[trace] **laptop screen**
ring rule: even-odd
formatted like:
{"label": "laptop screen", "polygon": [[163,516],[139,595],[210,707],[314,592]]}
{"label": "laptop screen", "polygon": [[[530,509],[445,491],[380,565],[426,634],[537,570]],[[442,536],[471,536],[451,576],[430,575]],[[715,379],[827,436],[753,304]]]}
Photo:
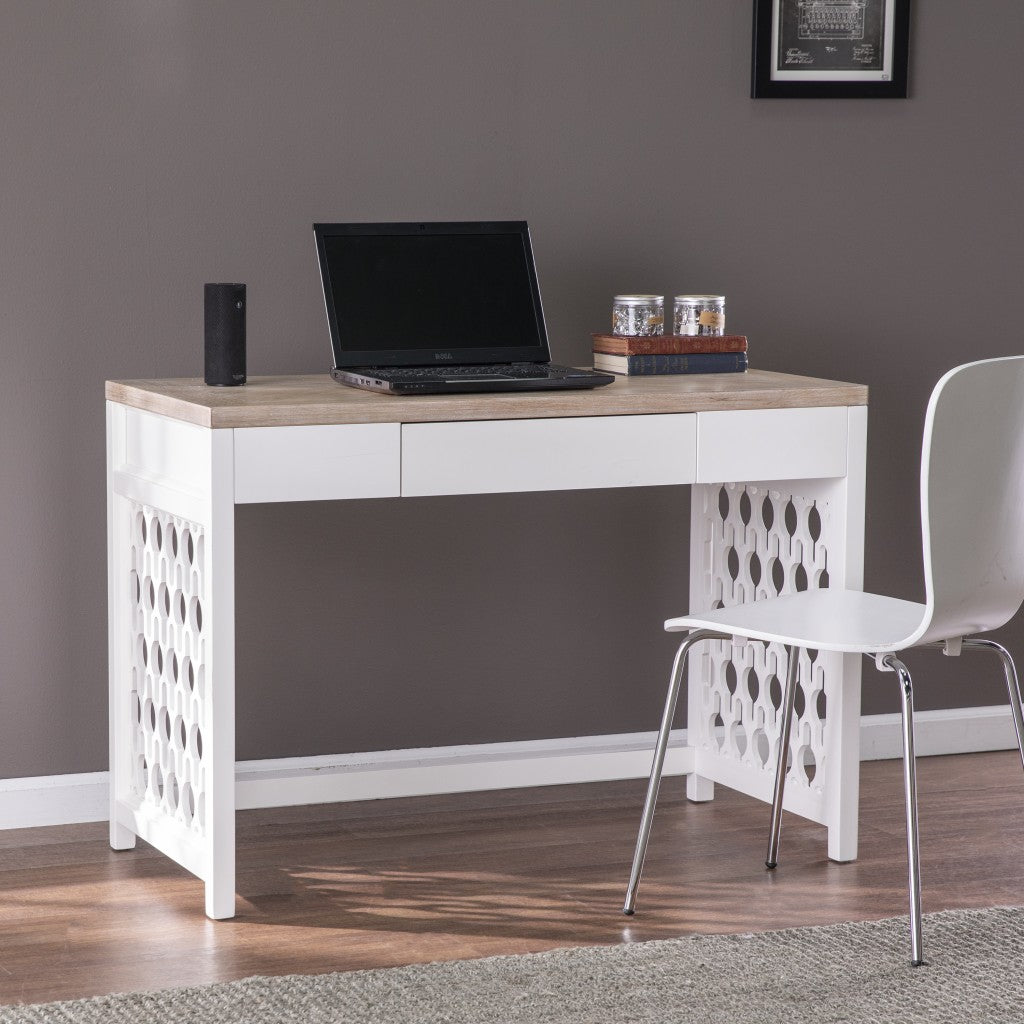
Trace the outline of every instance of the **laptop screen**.
{"label": "laptop screen", "polygon": [[363,224],[314,224],[315,233],[336,367],[393,366],[549,360],[548,344],[527,222]]}

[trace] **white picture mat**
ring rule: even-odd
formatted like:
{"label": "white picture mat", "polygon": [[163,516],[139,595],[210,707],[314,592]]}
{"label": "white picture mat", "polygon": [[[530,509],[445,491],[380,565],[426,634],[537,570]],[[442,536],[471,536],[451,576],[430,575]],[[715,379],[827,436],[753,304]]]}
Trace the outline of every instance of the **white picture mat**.
{"label": "white picture mat", "polygon": [[885,8],[883,66],[881,70],[868,70],[864,71],[850,70],[843,71],[823,69],[811,70],[779,70],[775,66],[779,48],[781,27],[781,0],[773,0],[771,48],[771,81],[792,81],[811,82],[818,81],[841,82],[887,82],[893,80],[894,64],[894,42],[895,8],[894,0],[882,0]]}

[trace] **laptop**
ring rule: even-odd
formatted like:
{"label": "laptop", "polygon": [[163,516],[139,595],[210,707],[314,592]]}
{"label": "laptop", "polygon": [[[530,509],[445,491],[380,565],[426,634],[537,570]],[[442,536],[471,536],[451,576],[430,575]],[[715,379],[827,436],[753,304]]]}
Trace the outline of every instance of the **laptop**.
{"label": "laptop", "polygon": [[526,221],[436,223],[313,224],[334,358],[333,379],[355,387],[398,395],[592,388],[613,383],[613,375],[552,364],[528,227]]}

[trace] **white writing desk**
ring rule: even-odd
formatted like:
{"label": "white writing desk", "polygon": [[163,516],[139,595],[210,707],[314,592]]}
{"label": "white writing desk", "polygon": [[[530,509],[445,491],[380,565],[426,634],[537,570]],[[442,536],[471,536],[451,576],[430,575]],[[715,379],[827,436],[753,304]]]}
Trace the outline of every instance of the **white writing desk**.
{"label": "white writing desk", "polygon": [[[235,913],[235,737],[234,506],[241,503],[685,484],[692,484],[690,610],[827,584],[860,587],[862,579],[867,388],[862,386],[752,370],[742,374],[621,379],[596,391],[398,398],[348,389],[323,376],[255,378],[241,388],[213,389],[194,379],[107,382],[111,846],[127,850],[141,837],[204,880],[208,916],[227,919]],[[689,798],[710,800],[715,781],[770,801],[779,734],[783,648],[719,643],[692,660],[685,762]],[[829,857],[851,861],[857,854],[859,659],[821,652],[813,661],[804,652],[785,808],[827,826]]]}

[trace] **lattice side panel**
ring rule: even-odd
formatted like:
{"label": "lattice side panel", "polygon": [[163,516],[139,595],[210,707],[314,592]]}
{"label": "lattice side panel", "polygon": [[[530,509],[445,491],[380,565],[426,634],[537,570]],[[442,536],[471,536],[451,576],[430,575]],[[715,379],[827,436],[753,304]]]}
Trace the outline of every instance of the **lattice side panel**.
{"label": "lattice side panel", "polygon": [[204,836],[206,825],[206,769],[203,742],[204,706],[207,692],[206,645],[203,632],[204,568],[204,528],[183,518],[132,501],[128,589],[132,620],[131,754],[132,758],[131,796],[141,807],[146,805],[176,820],[189,831]]}
{"label": "lattice side panel", "polygon": [[[727,484],[704,487],[703,531],[705,606],[718,608],[829,585],[829,539],[834,526],[829,502],[752,484]],[[694,744],[767,776],[774,775],[782,724],[780,711],[787,666],[785,646],[755,642],[739,646],[723,642],[708,645],[698,723],[691,722],[688,731]],[[828,657],[813,651],[801,653],[786,785],[820,794],[828,758],[824,740],[829,680]]]}

